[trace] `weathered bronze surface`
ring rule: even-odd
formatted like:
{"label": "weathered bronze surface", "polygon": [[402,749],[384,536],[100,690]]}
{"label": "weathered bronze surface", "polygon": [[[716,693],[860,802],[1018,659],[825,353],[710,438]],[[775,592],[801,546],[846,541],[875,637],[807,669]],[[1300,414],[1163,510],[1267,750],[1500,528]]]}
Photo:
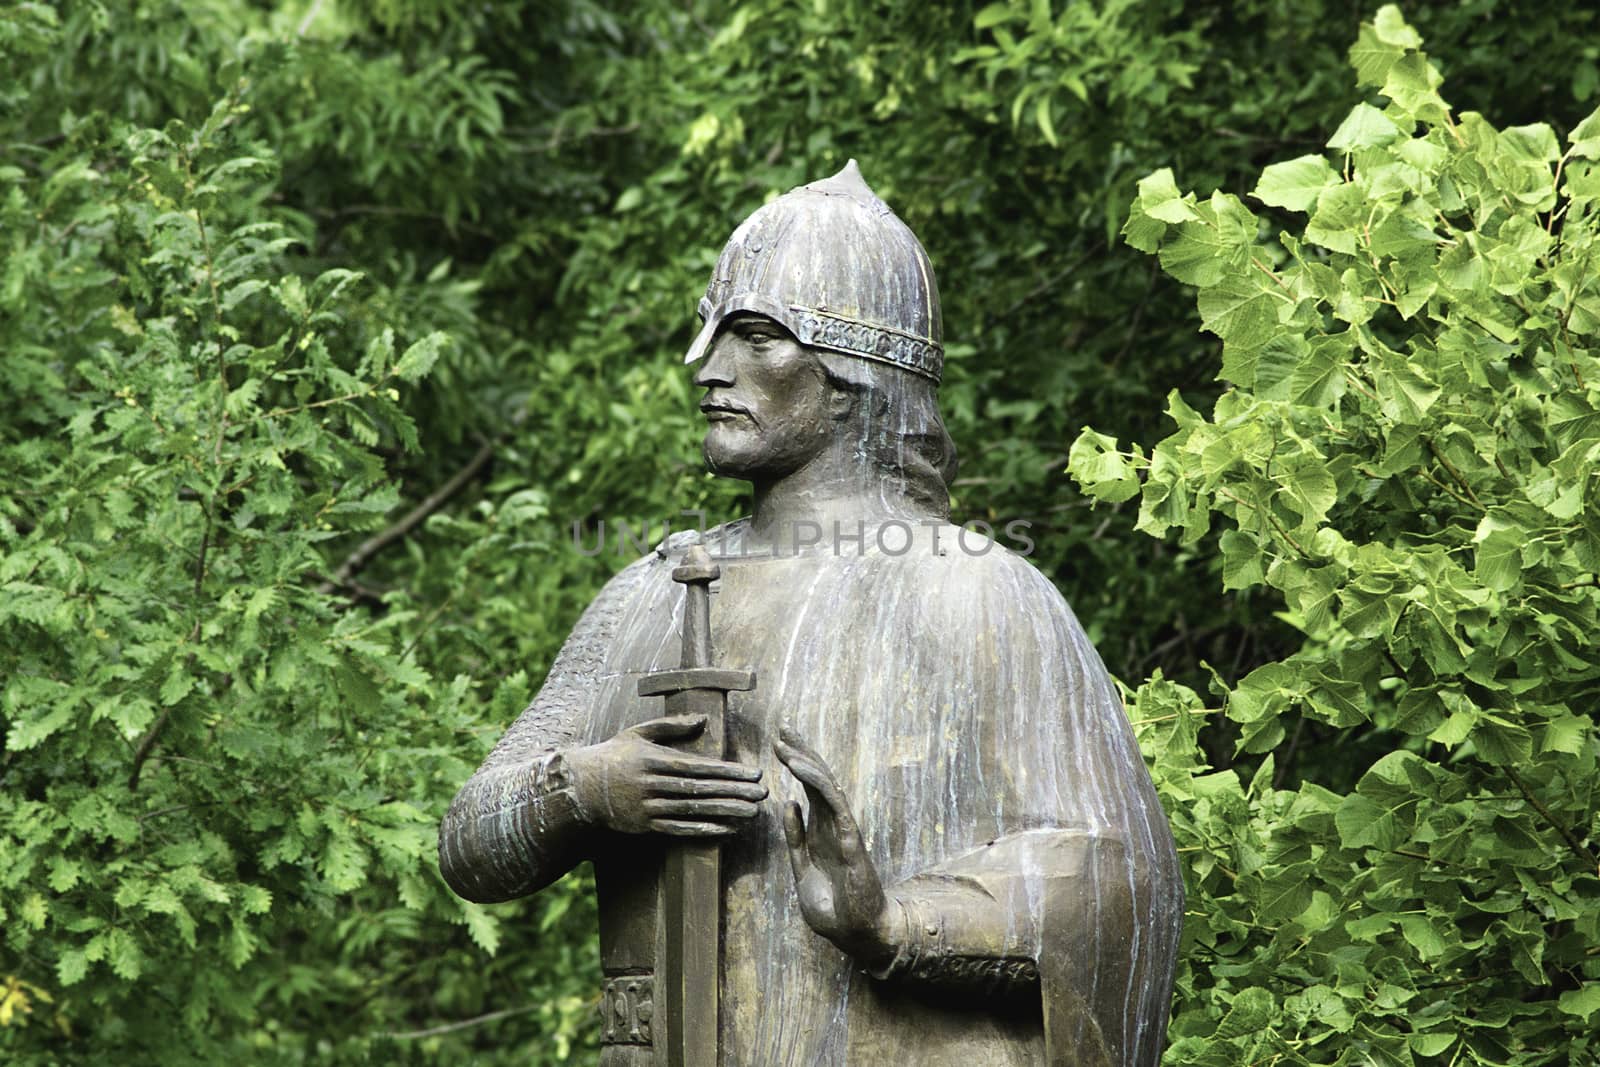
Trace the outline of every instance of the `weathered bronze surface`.
{"label": "weathered bronze surface", "polygon": [[947,521],[955,454],[936,407],[943,346],[936,285],[921,244],[866,186],[853,162],[837,176],[793,191],[757,211],[729,240],[700,309],[706,323],[690,351],[708,424],[704,453],[713,472],[753,483],[753,515],[700,536],[677,534],[612,579],[579,621],[537,696],[455,800],[440,833],[441,869],[457,892],[476,901],[499,901],[539,890],[584,859],[594,860],[601,909],[601,1067],[768,1067],[886,1063],[980,1067],[1046,1064],[1152,1067],[1163,1044],[1184,895],[1170,834],[1109,675],[1058,591],[1023,558]]}

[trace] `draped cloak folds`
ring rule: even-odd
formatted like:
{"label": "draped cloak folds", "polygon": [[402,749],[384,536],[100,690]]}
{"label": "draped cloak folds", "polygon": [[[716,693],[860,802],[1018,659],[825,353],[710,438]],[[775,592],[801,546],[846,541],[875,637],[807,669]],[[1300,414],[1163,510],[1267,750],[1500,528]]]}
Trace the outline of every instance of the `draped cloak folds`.
{"label": "draped cloak folds", "polygon": [[[1182,882],[1169,829],[1109,674],[1058,590],[1025,559],[984,538],[948,525],[894,555],[898,531],[796,555],[743,555],[741,521],[705,536],[723,574],[711,591],[715,664],[756,671],[756,690],[728,695],[729,759],[760,767],[775,798],[723,845],[722,1062],[727,1067],[828,1067],[869,1063],[995,1067],[1041,1064],[1154,1067],[1162,1049],[1183,907]],[[636,695],[641,674],[678,665],[682,588],[669,575],[694,535],[677,535],[615,577],[581,618],[539,693],[457,798],[441,832],[441,859],[451,883],[476,899],[504,899],[530,892],[584,857],[594,859],[601,913],[602,962],[608,974],[645,973],[655,965],[657,839],[566,828],[528,789],[528,768],[562,750],[597,742],[662,713],[661,700]],[[824,758],[846,794],[886,888],[896,898],[919,901],[907,915],[932,917],[945,902],[979,901],[988,929],[954,931],[922,972],[879,980],[809,928],[800,912],[777,804],[804,796],[770,745],[786,722]],[[1021,1002],[990,1003],[983,957],[1031,960],[1037,982]],[[649,1064],[649,1050],[608,1044],[602,1067]]]}

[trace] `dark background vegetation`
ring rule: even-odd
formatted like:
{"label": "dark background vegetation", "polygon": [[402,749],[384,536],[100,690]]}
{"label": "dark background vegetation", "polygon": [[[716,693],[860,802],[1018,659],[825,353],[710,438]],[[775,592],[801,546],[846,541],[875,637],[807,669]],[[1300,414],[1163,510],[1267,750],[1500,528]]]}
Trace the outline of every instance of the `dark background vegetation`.
{"label": "dark background vegetation", "polygon": [[[1220,341],[1200,330],[1191,292],[1118,236],[1141,177],[1169,166],[1184,189],[1249,194],[1266,165],[1317,151],[1360,99],[1346,55],[1369,8],[1318,0],[929,3],[878,0],[483,3],[160,1],[0,5],[0,720],[0,999],[0,1053],[19,1062],[271,1062],[314,1058],[546,1064],[591,1058],[597,968],[583,871],[537,899],[485,910],[461,905],[438,882],[431,835],[447,802],[536,686],[578,613],[626,555],[575,553],[571,531],[660,524],[697,507],[719,522],[747,509],[743,485],[712,481],[700,467],[694,391],[680,362],[709,269],[732,227],[767,198],[858,159],[869,181],[922,238],[940,275],[949,351],[942,402],[963,462],[953,493],[957,520],[1031,521],[1035,563],[1061,586],[1114,673],[1133,687],[1155,672],[1196,692],[1221,692],[1307,641],[1269,587],[1224,589],[1215,532],[1188,544],[1134,532],[1137,503],[1095,505],[1064,473],[1081,426],[1146,444],[1168,432],[1168,392],[1205,411],[1219,394]],[[1306,1000],[1274,1062],[1558,1063],[1600,999],[1575,966],[1473,961],[1484,931],[1451,928],[1462,953],[1438,973],[1365,970],[1355,943],[1328,953],[1329,993]],[[1600,96],[1600,15],[1581,6],[1469,0],[1407,7],[1458,111],[1480,111],[1498,128],[1548,122],[1564,140]],[[1289,702],[1274,752],[1243,752],[1234,718],[1203,716],[1196,763],[1279,789],[1348,792],[1397,741],[1381,729],[1335,725]],[[1240,989],[1304,996],[1266,926],[1192,948],[1175,1012],[1193,1062],[1239,1063]],[[1473,1041],[1414,1041],[1398,1020],[1428,983],[1470,985],[1499,970],[1532,989],[1496,1023],[1448,1023]],[[1540,855],[1592,850],[1587,792],[1546,822],[1509,787],[1514,820]],[[1551,910],[1515,919],[1562,940]],[[1236,815],[1259,826],[1277,817],[1265,801]],[[1593,864],[1569,897],[1594,900]],[[1224,891],[1193,885],[1192,909]],[[1531,1018],[1527,1037],[1492,1036]]]}

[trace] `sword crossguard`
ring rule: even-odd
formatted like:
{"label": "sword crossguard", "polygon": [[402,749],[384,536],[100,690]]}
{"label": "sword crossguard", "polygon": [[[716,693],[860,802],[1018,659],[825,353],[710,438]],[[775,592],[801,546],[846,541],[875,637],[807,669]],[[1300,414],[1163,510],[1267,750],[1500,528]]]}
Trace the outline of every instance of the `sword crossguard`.
{"label": "sword crossguard", "polygon": [[722,692],[749,691],[755,689],[755,677],[753,671],[701,667],[656,671],[639,678],[638,690],[639,696],[665,696],[689,690],[710,690]]}

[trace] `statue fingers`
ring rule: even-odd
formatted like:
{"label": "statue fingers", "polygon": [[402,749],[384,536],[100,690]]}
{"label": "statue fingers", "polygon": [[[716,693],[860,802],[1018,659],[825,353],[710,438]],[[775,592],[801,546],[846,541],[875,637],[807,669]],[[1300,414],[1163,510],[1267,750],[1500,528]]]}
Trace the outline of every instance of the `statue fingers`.
{"label": "statue fingers", "polygon": [[760,811],[756,803],[744,800],[720,798],[713,799],[680,797],[672,798],[657,797],[643,801],[641,808],[644,813],[654,819],[701,821],[724,819],[750,819]]}
{"label": "statue fingers", "polygon": [[785,765],[801,784],[811,811],[812,827],[815,831],[818,820],[826,819],[831,827],[831,807],[826,796],[807,777],[796,772],[794,767],[786,763]]}
{"label": "statue fingers", "polygon": [[801,809],[797,802],[788,802],[783,809],[783,822],[784,832],[797,885],[804,883],[812,868],[811,860],[806,840],[806,834]]}
{"label": "statue fingers", "polygon": [[735,828],[720,823],[665,819],[652,819],[647,825],[648,829],[671,836],[682,837],[718,837],[730,835],[735,832]]}
{"label": "statue fingers", "polygon": [[779,742],[794,751],[812,761],[826,771],[828,767],[826,759],[788,723],[782,723],[779,727]]}
{"label": "statue fingers", "polygon": [[634,726],[628,731],[651,742],[662,744],[685,740],[701,734],[705,726],[707,718],[703,715],[680,715],[659,717]]}
{"label": "statue fingers", "polygon": [[684,753],[662,748],[646,757],[643,763],[643,769],[660,775],[696,778],[715,778],[754,782],[760,779],[761,771],[757,768],[721,760]]}
{"label": "statue fingers", "polygon": [[695,778],[676,775],[652,775],[644,780],[642,784],[646,793],[652,796],[669,797],[731,798],[755,802],[766,799],[769,789],[759,782],[725,778]]}
{"label": "statue fingers", "polygon": [[836,818],[841,816],[853,826],[848,802],[827,765],[816,755],[797,748],[784,741],[774,743],[774,751],[778,758],[807,789],[808,797],[815,805],[819,800]]}

